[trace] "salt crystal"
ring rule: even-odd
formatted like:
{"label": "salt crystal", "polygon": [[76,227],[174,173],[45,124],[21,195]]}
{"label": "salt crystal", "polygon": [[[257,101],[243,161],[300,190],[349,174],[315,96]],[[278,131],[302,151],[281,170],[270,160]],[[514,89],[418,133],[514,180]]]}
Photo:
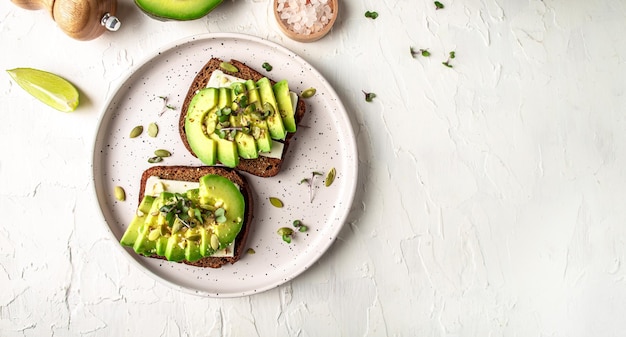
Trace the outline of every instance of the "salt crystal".
{"label": "salt crystal", "polygon": [[281,19],[289,26],[290,30],[300,34],[309,35],[321,31],[329,22],[332,15],[332,10],[328,4],[328,0],[307,0],[293,0],[278,0],[277,10]]}

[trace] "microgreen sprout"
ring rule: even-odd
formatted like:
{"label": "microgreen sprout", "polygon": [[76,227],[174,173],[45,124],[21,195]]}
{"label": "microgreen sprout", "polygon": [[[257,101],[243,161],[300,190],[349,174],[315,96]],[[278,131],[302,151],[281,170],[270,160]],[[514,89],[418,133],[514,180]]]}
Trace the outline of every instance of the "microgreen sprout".
{"label": "microgreen sprout", "polygon": [[225,209],[223,208],[219,208],[214,211],[215,218],[217,223],[222,223],[226,222]]}
{"label": "microgreen sprout", "polygon": [[176,108],[168,103],[168,98],[165,96],[158,96],[163,102],[163,107],[161,111],[159,112],[158,116],[162,116],[165,111],[170,110],[175,110]]}
{"label": "microgreen sprout", "polygon": [[442,62],[443,65],[449,68],[453,68],[453,66],[454,65],[450,64],[450,60],[455,58],[455,51],[451,51],[450,53],[449,51],[449,56],[447,60],[444,62]]}
{"label": "microgreen sprout", "polygon": [[438,1],[434,1],[434,2],[436,9],[436,10],[443,9],[445,7],[444,4]]}
{"label": "microgreen sprout", "polygon": [[268,72],[272,70],[273,68],[268,62],[264,62],[266,63],[263,63],[262,67],[267,71],[268,71]]}
{"label": "microgreen sprout", "polygon": [[307,226],[303,224],[301,220],[294,220],[293,222],[293,226],[298,229],[299,232],[305,232],[309,229],[308,228]]}
{"label": "microgreen sprout", "polygon": [[169,201],[158,210],[164,214],[168,226],[173,228],[177,222],[189,228],[195,227],[199,223],[203,223],[203,215],[201,210],[195,207],[190,199],[181,194],[176,193]]}
{"label": "microgreen sprout", "polygon": [[376,19],[378,17],[378,13],[375,11],[366,11],[365,13],[365,17],[367,18]]}
{"label": "microgreen sprout", "polygon": [[362,90],[362,91],[365,96],[365,101],[368,102],[372,102],[373,100],[376,96],[376,94],[371,92],[366,92]]}
{"label": "microgreen sprout", "polygon": [[307,184],[309,188],[309,193],[310,201],[312,204],[313,198],[313,189],[314,185],[315,177],[323,175],[323,173],[315,171],[313,171],[311,177],[312,178],[303,178],[300,182],[299,184]]}
{"label": "microgreen sprout", "polygon": [[431,55],[429,51],[426,49],[421,49],[417,50],[412,47],[410,47],[410,52],[412,57],[415,58],[419,55],[423,56],[424,57],[428,57]]}

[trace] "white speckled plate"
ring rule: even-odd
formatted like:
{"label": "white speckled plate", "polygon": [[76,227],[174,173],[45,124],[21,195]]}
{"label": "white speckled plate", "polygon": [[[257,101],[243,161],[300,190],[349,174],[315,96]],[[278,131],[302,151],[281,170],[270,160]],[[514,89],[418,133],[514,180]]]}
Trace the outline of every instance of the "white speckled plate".
{"label": "white speckled plate", "polygon": [[[357,152],[353,131],[344,107],[333,89],[322,76],[302,58],[283,47],[262,39],[245,35],[224,33],[195,36],[165,47],[135,69],[123,80],[104,108],[94,146],[93,169],[95,191],[106,223],[115,239],[119,241],[136,209],[141,172],[153,165],[146,162],[156,148],[169,149],[174,154],[159,164],[166,165],[200,165],[199,161],[186,150],[178,134],[178,118],[188,87],[199,69],[213,56],[227,60],[234,58],[244,62],[275,80],[288,79],[292,91],[299,92],[310,87],[317,88],[317,94],[306,101],[307,113],[297,134],[289,148],[281,173],[271,178],[260,178],[247,175],[255,196],[254,223],[246,246],[255,249],[256,254],[245,254],[239,262],[218,269],[202,268],[138,256],[130,249],[119,246],[123,253],[154,278],[179,290],[195,294],[216,297],[230,297],[250,295],[276,287],[296,277],[314,263],[330,247],[343,225],[353,201],[357,179]],[[329,187],[324,186],[322,176],[315,180],[314,197],[311,203],[308,187],[299,181],[310,176],[313,171],[327,172],[334,167],[337,173],[334,183]],[[281,226],[291,226],[294,219],[299,219],[310,228],[308,232],[296,234],[291,244],[284,243],[275,231]],[[152,122],[157,122],[161,130],[156,138],[149,137],[145,132],[138,138],[130,139],[128,135],[134,126],[143,125],[145,129]],[[112,194],[116,184],[124,187],[128,196],[125,202],[117,202]],[[167,96],[169,104],[177,109],[167,110],[160,116],[163,104],[159,96]],[[285,203],[283,208],[275,208],[269,202],[268,197],[278,197]],[[265,72],[262,67],[265,61],[273,65],[272,72]]]}

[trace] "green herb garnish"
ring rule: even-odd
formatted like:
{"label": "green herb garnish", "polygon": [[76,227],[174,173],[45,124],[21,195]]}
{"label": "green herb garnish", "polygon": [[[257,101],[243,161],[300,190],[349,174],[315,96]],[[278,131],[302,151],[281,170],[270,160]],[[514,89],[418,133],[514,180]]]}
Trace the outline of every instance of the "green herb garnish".
{"label": "green herb garnish", "polygon": [[412,57],[414,58],[419,55],[423,56],[424,57],[428,57],[431,55],[429,51],[426,49],[422,49],[416,50],[412,47],[410,47],[410,52]]}
{"label": "green herb garnish", "polygon": [[311,177],[312,178],[303,178],[300,182],[299,184],[307,184],[309,188],[309,193],[310,201],[312,204],[313,198],[313,189],[315,178],[316,176],[320,176],[324,174],[323,173],[315,171],[313,171]]}
{"label": "green herb garnish", "polygon": [[362,91],[365,96],[366,103],[367,102],[372,102],[373,100],[376,96],[376,94],[371,92],[366,92],[362,90]]}
{"label": "green herb garnish", "polygon": [[273,68],[268,62],[264,62],[266,63],[263,63],[262,67],[267,71],[268,71],[268,72],[272,70]]}
{"label": "green herb garnish", "polygon": [[442,9],[445,7],[444,4],[438,1],[435,1],[434,3],[437,10]]}
{"label": "green herb garnish", "polygon": [[306,232],[308,229],[308,227],[301,222],[303,221],[298,220],[294,220],[293,222],[293,226],[298,229],[299,232]]}
{"label": "green herb garnish", "polygon": [[378,13],[374,11],[366,11],[365,13],[365,17],[367,18],[376,19],[378,17]]}
{"label": "green herb garnish", "polygon": [[455,58],[455,51],[451,51],[450,53],[449,51],[449,55],[448,59],[444,62],[442,62],[443,65],[449,68],[453,68],[454,67],[450,64],[450,60]]}

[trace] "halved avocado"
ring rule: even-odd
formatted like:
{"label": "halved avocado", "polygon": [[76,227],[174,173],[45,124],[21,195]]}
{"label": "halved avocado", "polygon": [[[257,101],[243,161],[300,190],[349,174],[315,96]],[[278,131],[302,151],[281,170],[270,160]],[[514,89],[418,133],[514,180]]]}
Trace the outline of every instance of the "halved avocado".
{"label": "halved avocado", "polygon": [[243,224],[245,209],[245,200],[239,188],[230,180],[222,176],[210,174],[200,178],[200,200],[202,204],[224,209],[226,221],[213,225],[211,229],[218,238],[220,244],[218,248],[223,249],[232,243],[241,230]]}
{"label": "halved avocado", "polygon": [[154,18],[163,19],[182,20],[180,21],[198,19],[206,15],[224,1],[222,0],[135,0],[136,5],[143,11]]}

